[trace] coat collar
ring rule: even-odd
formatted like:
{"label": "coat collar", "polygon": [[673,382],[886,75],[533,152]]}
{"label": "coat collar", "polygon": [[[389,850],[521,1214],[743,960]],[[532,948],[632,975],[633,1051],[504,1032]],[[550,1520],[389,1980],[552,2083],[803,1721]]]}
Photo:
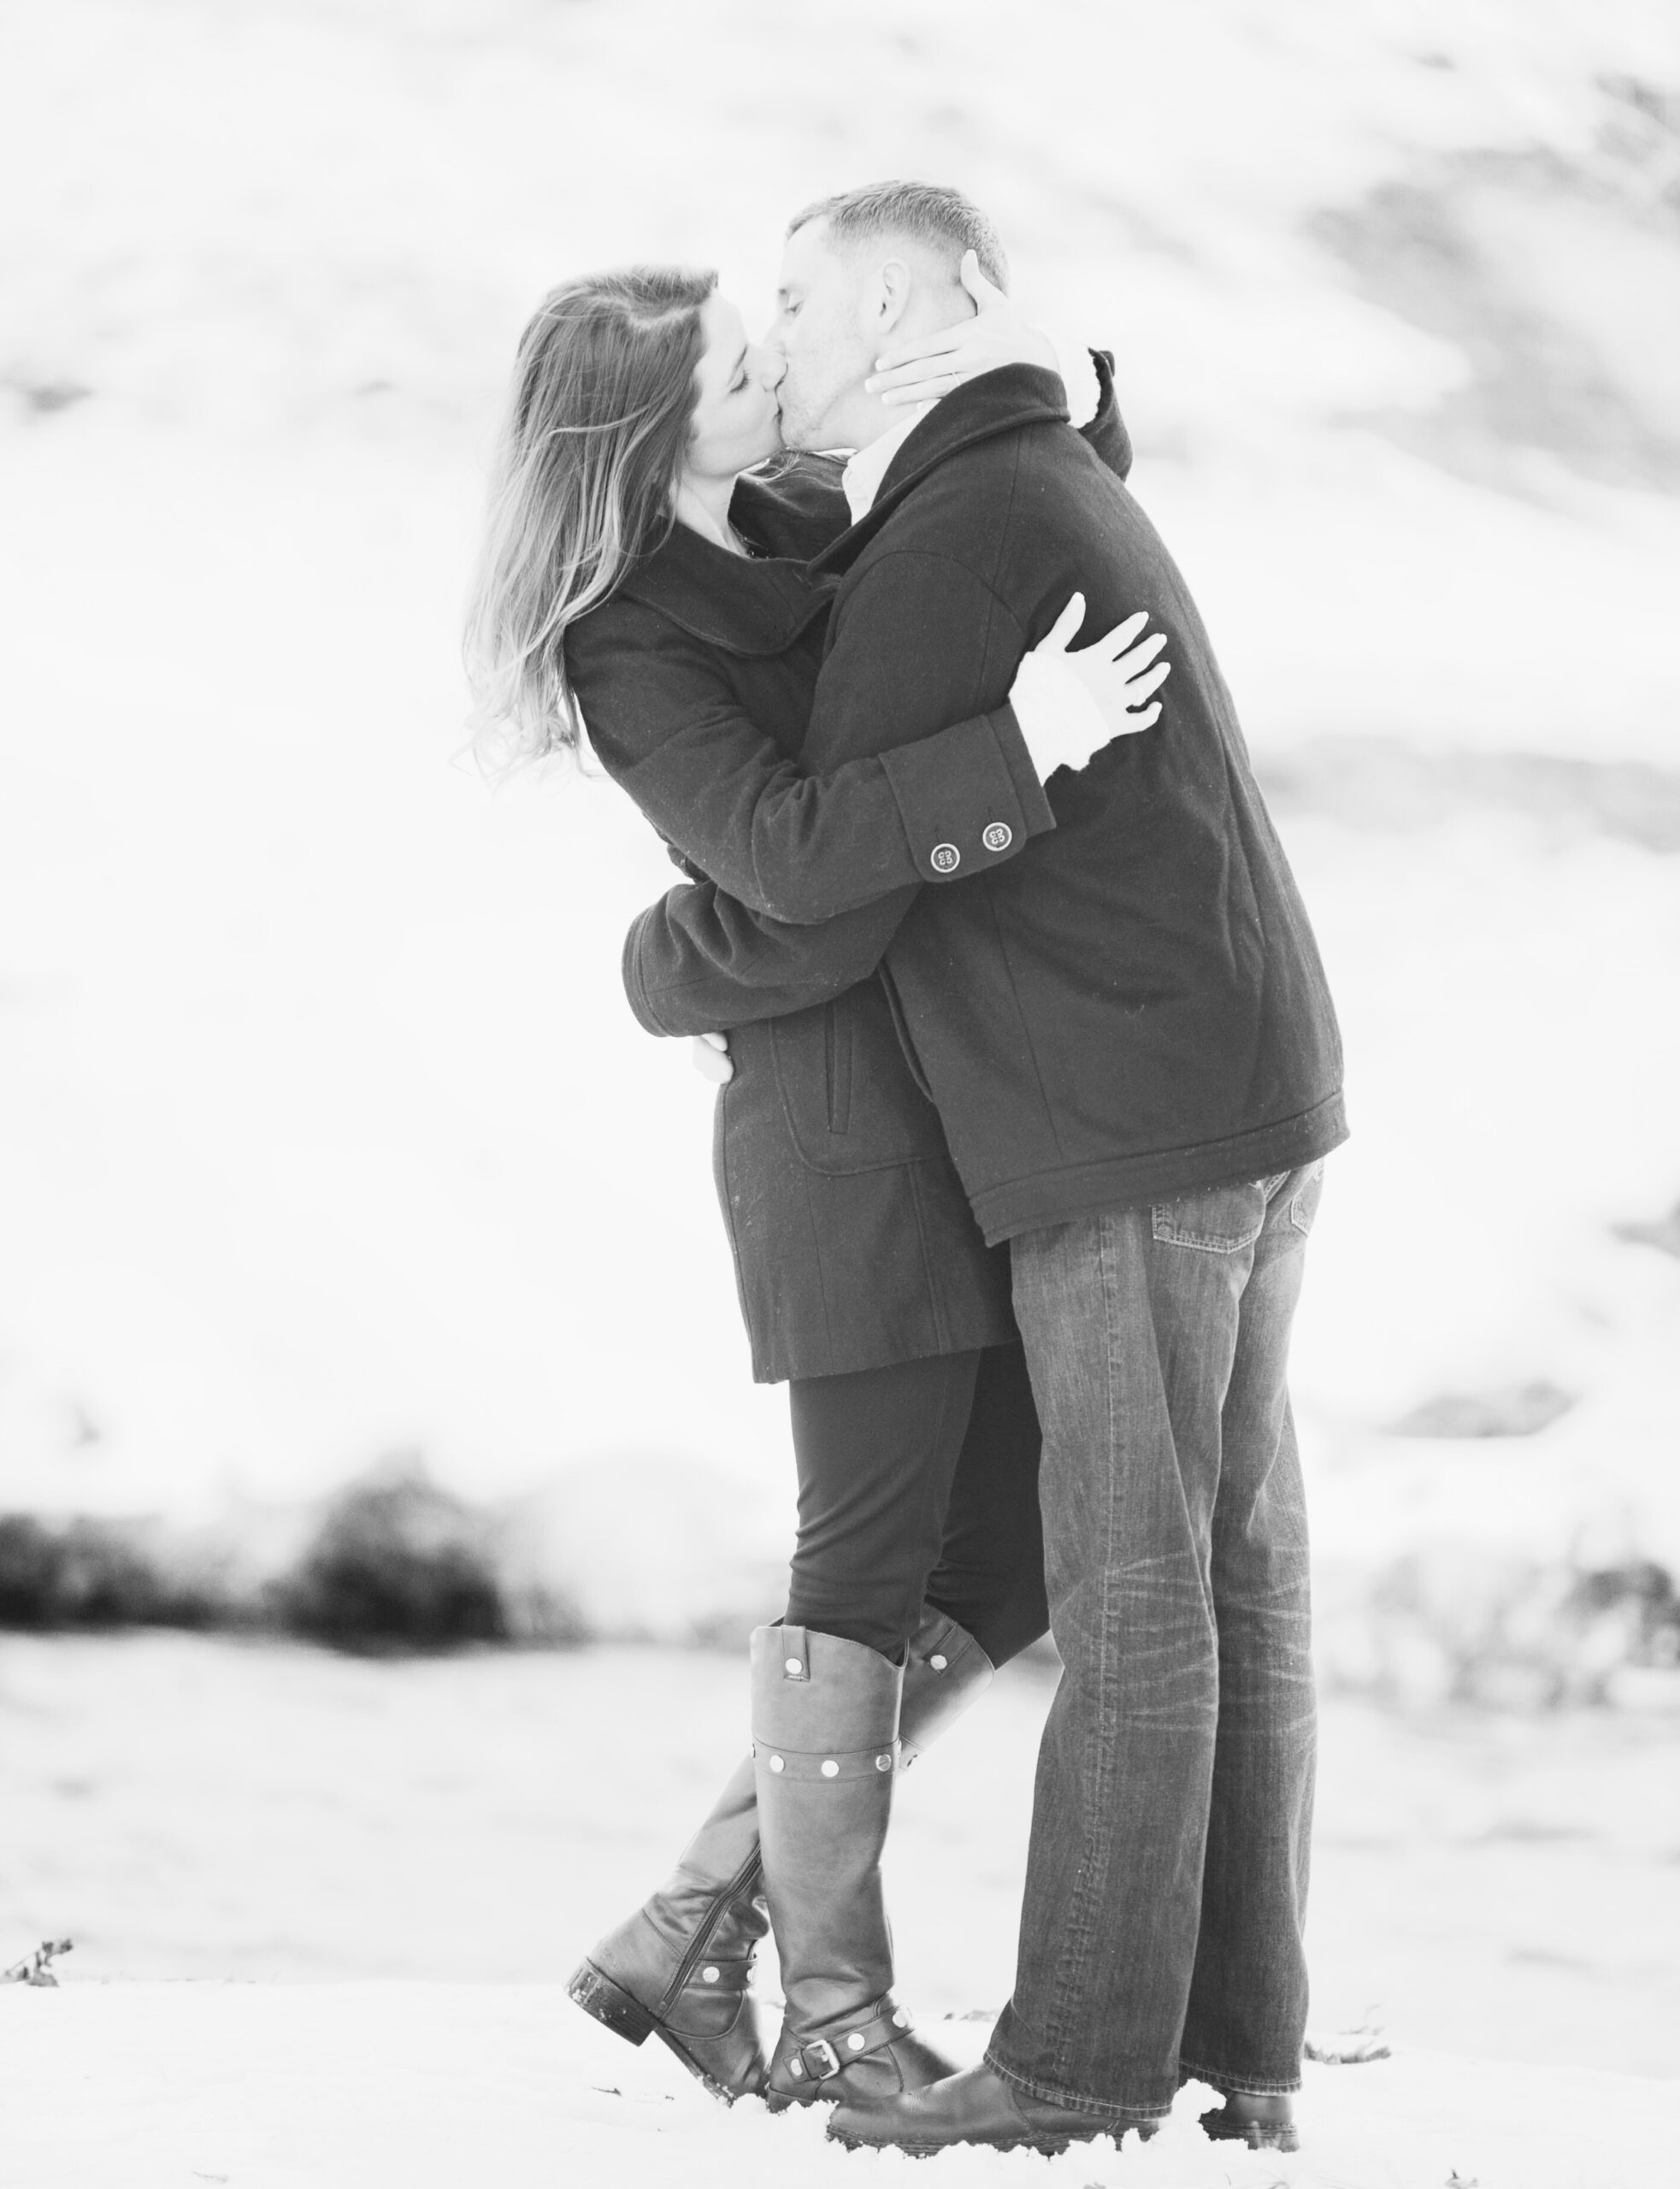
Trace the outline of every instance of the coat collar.
{"label": "coat collar", "polygon": [[814,574],[837,574],[846,569],[900,503],[930,471],[963,449],[1025,426],[1070,422],[1064,389],[1059,376],[1046,369],[1017,363],[980,375],[941,398],[902,443],[889,466],[871,508],[860,521],[813,559]]}
{"label": "coat collar", "polygon": [[822,459],[801,458],[781,474],[744,476],[738,485],[730,512],[738,531],[762,552],[746,560],[679,522],[661,545],[640,560],[620,582],[619,593],[651,607],[706,644],[740,655],[772,656],[786,651],[830,603],[838,580],[811,576],[806,559],[830,542],[846,521],[846,504],[838,482],[839,467]]}

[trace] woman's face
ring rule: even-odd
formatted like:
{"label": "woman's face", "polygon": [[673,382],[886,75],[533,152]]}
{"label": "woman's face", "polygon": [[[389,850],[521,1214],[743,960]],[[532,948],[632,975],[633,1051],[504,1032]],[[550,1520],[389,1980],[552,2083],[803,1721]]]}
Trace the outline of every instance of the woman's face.
{"label": "woman's face", "polygon": [[777,388],[787,367],[784,357],[763,345],[748,343],[739,310],[715,292],[701,310],[706,345],[695,373],[698,396],[684,466],[690,475],[729,479],[776,453],[782,446]]}

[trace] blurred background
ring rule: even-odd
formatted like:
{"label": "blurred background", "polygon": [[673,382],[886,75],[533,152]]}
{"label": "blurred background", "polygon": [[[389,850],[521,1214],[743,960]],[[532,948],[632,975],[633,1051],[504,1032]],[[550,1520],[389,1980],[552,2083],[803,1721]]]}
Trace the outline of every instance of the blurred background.
{"label": "blurred background", "polygon": [[[714,264],[755,329],[767,322],[781,226],[811,197],[892,174],[956,182],[998,219],[1029,313],[1115,351],[1139,493],[1197,588],[1321,940],[1344,1020],[1354,1139],[1334,1159],[1298,1331],[1296,1395],[1315,1507],[1326,1736],[1315,1944],[1326,2026],[1380,2022],[1421,2044],[1654,2073],[1680,2073],[1680,31],[1666,0],[1041,0],[1029,14],[983,0],[59,0],[0,18],[0,1962],[68,1930],[84,1974],[553,1976],[661,1872],[745,1733],[737,1645],[776,1601],[791,1519],[783,1394],[752,1386],[710,1167],[710,1092],[622,1003],[621,935],[671,874],[651,832],[605,780],[527,779],[492,794],[464,757],[457,619],[501,383],[526,314],[557,278],[639,257]],[[1023,1666],[907,1785],[897,1849],[903,1946],[923,2002],[975,2015],[1007,1994],[1033,1748],[1054,1666]]]}

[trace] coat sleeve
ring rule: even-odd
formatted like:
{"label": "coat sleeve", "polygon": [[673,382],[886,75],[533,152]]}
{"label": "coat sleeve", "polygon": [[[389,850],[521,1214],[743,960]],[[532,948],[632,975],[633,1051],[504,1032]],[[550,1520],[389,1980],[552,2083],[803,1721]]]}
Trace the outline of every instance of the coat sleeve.
{"label": "coat sleeve", "polygon": [[630,1006],[645,1030],[659,1035],[694,1035],[782,1016],[830,999],[873,973],[918,891],[905,888],[817,925],[783,923],[746,906],[708,882],[675,888],[634,922],[624,947],[622,971]]}
{"label": "coat sleeve", "polygon": [[1055,823],[1008,701],[928,726],[931,734],[906,746],[896,723],[882,723],[876,749],[816,774],[785,755],[742,710],[711,650],[656,611],[627,602],[603,611],[597,630],[581,629],[569,648],[569,671],[597,756],[668,842],[742,906],[779,922],[814,924],[919,882],[946,878],[935,850],[955,835],[980,847],[986,864],[998,864]]}
{"label": "coat sleeve", "polygon": [[[785,1013],[823,1000],[873,972],[915,898],[914,888],[896,891],[845,916],[809,927],[793,927],[766,917],[717,887],[675,888],[637,920],[627,941],[622,971],[632,1007],[649,1030],[677,1035],[710,1031]],[[887,558],[869,572],[846,605],[819,684],[810,735],[822,740],[826,765],[837,767],[864,755],[889,731],[877,709],[882,693],[900,689],[902,734],[913,740],[918,726],[962,711],[972,693],[1007,690],[1025,642],[1011,613],[973,573],[941,555],[904,554]],[[928,790],[939,834],[926,854],[932,870],[958,882],[986,869],[985,827],[964,829],[935,784]],[[886,763],[902,763],[915,743],[881,754]]]}

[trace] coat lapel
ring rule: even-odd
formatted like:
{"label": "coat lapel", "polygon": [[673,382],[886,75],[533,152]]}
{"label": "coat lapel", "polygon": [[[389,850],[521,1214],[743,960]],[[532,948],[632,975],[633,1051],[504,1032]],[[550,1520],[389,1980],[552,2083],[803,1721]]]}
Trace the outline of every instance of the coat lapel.
{"label": "coat lapel", "polygon": [[803,457],[780,476],[744,477],[738,486],[731,514],[744,539],[768,552],[745,559],[679,522],[659,546],[638,561],[620,583],[622,593],[655,609],[702,642],[741,656],[773,656],[786,652],[830,604],[838,580],[811,575],[806,558],[830,540],[846,516],[844,499],[837,486],[838,466]]}
{"label": "coat lapel", "polygon": [[1064,390],[1059,376],[1046,369],[1015,363],[979,376],[941,398],[905,441],[894,457],[871,510],[811,562],[813,575],[839,574],[848,568],[897,507],[930,471],[962,449],[1028,425],[1070,422]]}

